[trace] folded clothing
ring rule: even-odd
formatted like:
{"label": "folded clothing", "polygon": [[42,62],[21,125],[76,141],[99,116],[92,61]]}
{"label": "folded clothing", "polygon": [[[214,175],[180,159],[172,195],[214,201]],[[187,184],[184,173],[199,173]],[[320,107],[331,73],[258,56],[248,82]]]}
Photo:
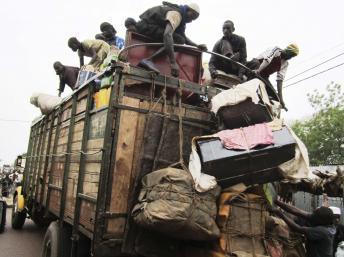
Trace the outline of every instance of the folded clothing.
{"label": "folded clothing", "polygon": [[228,149],[235,149],[248,150],[253,148],[259,145],[269,145],[274,144],[273,136],[271,128],[265,123],[261,123],[263,124],[258,124],[242,128],[230,130],[223,130],[217,133],[217,135],[220,139],[224,147]]}

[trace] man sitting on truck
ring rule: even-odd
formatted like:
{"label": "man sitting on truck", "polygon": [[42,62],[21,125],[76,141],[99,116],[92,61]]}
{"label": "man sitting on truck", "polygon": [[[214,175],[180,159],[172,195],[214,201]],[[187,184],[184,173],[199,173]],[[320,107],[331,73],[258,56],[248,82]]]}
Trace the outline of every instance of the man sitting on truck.
{"label": "man sitting on truck", "polygon": [[74,52],[78,51],[78,53],[80,60],[80,66],[84,66],[84,56],[91,57],[91,59],[88,65],[92,65],[93,66],[95,70],[99,70],[100,66],[110,52],[110,46],[109,44],[102,40],[94,39],[96,40],[86,40],[82,42],[80,42],[77,38],[73,37],[68,40],[68,45]]}
{"label": "man sitting on truck", "polygon": [[[228,20],[224,22],[222,29],[223,31],[223,37],[218,41],[216,43],[212,51],[219,54],[226,56],[230,58],[234,61],[244,64],[246,64],[247,53],[246,48],[246,42],[244,38],[240,36],[233,33],[235,29],[233,21]],[[233,63],[222,58],[212,55],[209,62],[209,71],[212,78],[216,78],[219,70],[228,74],[239,76],[240,67]]]}
{"label": "man sitting on truck", "polygon": [[116,35],[117,32],[113,26],[113,25],[107,22],[103,22],[100,26],[100,29],[102,33],[97,34],[95,37],[97,39],[102,40],[109,44],[110,46],[114,46],[118,48],[118,49],[122,49],[124,45],[124,40]]}
{"label": "man sitting on truck", "polygon": [[60,97],[63,91],[64,93],[65,85],[66,84],[73,90],[75,89],[78,76],[79,72],[80,69],[78,67],[66,66],[61,63],[61,62],[58,61],[53,64],[54,70],[55,68],[56,75],[58,75],[60,79],[59,90],[58,88],[59,94]]}
{"label": "man sitting on truck", "polygon": [[173,45],[174,43],[181,44],[185,44],[198,47],[201,50],[207,50],[206,45],[202,44],[199,45],[191,41],[185,34],[186,24],[191,22],[199,17],[200,9],[196,3],[192,3],[187,5],[177,5],[167,2],[163,2],[162,6],[156,6],[149,9],[140,15],[140,21],[136,23],[132,18],[128,18],[125,23],[126,28],[130,30],[134,30],[139,33],[147,36],[158,42],[163,42],[165,46],[161,48],[148,58],[141,60],[139,65],[143,67],[156,72],[159,73],[159,71],[152,62],[153,59],[164,54],[168,55],[171,65],[171,72],[172,76],[179,77],[179,68],[176,62]]}
{"label": "man sitting on truck", "polygon": [[284,49],[277,47],[267,50],[252,60],[247,64],[248,67],[254,70],[254,72],[264,78],[268,81],[270,75],[277,72],[277,88],[281,106],[285,109],[285,106],[282,93],[282,89],[283,81],[285,77],[287,71],[288,65],[288,61],[299,54],[299,47],[295,44],[291,44]]}

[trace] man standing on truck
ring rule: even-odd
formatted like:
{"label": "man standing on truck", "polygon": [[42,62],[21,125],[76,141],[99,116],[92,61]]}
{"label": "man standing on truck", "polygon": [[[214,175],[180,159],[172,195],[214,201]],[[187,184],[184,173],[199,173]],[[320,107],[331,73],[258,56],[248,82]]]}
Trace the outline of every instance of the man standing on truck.
{"label": "man standing on truck", "polygon": [[80,66],[84,66],[84,56],[90,57],[91,59],[88,65],[92,65],[93,66],[95,70],[99,70],[100,66],[110,52],[110,45],[105,42],[106,41],[96,39],[94,40],[86,40],[82,42],[80,42],[77,38],[73,37],[68,40],[68,45],[74,52],[78,51],[78,53],[80,60]]}
{"label": "man standing on truck", "polygon": [[285,77],[287,71],[288,65],[288,61],[299,54],[299,47],[295,44],[290,44],[284,49],[277,47],[272,48],[267,50],[249,62],[247,65],[249,68],[253,69],[256,74],[264,78],[268,81],[270,75],[277,72],[277,88],[278,94],[280,101],[281,106],[285,109],[284,99],[283,101],[282,89],[283,81]]}
{"label": "man standing on truck", "polygon": [[62,92],[64,92],[65,86],[66,83],[73,91],[75,89],[78,76],[79,72],[80,69],[78,67],[66,66],[61,63],[62,62],[56,61],[53,65],[55,71],[57,76],[59,76],[60,80],[59,89],[58,87],[59,94],[57,95],[61,96]]}
{"label": "man standing on truck", "polygon": [[168,55],[171,65],[171,72],[172,76],[177,77],[179,76],[179,68],[176,62],[173,45],[174,43],[181,44],[185,44],[197,47],[201,50],[207,50],[206,45],[202,44],[199,45],[193,42],[185,35],[186,25],[199,17],[200,9],[196,3],[192,3],[187,5],[178,5],[167,2],[163,2],[163,5],[152,7],[140,15],[140,21],[136,23],[132,18],[128,18],[125,23],[127,29],[134,30],[139,33],[147,36],[158,42],[163,42],[165,45],[148,58],[141,60],[139,65],[150,70],[152,70],[159,73],[159,71],[152,62],[153,59],[164,54]]}
{"label": "man standing on truck", "polygon": [[[233,21],[228,20],[224,22],[222,29],[223,31],[223,37],[217,41],[212,51],[219,54],[226,56],[230,58],[234,61],[238,62],[242,64],[246,64],[247,53],[246,48],[246,43],[245,38],[242,37],[233,33],[235,29]],[[216,78],[219,70],[228,74],[239,76],[240,67],[237,65],[214,55],[212,55],[209,62],[209,71],[212,78]]]}
{"label": "man standing on truck", "polygon": [[116,35],[117,32],[113,26],[113,25],[107,22],[103,22],[100,26],[101,33],[98,34],[94,37],[97,39],[102,40],[109,44],[111,47],[112,45],[120,49],[122,49],[124,45],[124,40]]}

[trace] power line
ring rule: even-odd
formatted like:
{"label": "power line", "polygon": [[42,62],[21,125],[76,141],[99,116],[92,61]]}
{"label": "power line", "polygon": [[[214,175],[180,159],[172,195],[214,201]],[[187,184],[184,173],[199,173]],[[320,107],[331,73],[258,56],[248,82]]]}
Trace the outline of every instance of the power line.
{"label": "power line", "polygon": [[4,119],[0,118],[0,121],[7,122],[20,122],[25,123],[29,123],[32,121],[22,120],[8,119]]}
{"label": "power line", "polygon": [[331,70],[343,65],[344,65],[344,63],[341,63],[337,65],[329,68],[327,69],[317,73],[305,78],[295,82],[285,86],[283,87],[286,88],[299,83],[306,80],[316,76],[320,74],[324,73]]}
{"label": "power line", "polygon": [[307,62],[325,53],[335,49],[339,47],[340,46],[344,45],[344,42],[342,42],[338,44],[325,50],[313,55],[313,56],[310,57],[300,62],[294,64],[294,66],[297,65],[295,66],[299,66],[299,65]]}
{"label": "power line", "polygon": [[290,79],[292,79],[309,71],[317,67],[321,66],[321,65],[326,63],[334,59],[339,57],[340,56],[344,55],[344,52],[341,53],[324,61],[316,65],[301,72],[291,77],[284,81],[292,80]]}

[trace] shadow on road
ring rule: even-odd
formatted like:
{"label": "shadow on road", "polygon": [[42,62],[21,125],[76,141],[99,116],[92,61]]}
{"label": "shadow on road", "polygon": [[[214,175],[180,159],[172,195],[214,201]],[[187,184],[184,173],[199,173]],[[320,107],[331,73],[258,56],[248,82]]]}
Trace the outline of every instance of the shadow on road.
{"label": "shadow on road", "polygon": [[37,226],[29,219],[26,220],[22,230],[13,230],[11,227],[11,208],[7,208],[7,215],[6,228],[3,234],[0,234],[0,257],[40,257],[41,243],[42,243],[45,231],[45,228],[40,228]]}

